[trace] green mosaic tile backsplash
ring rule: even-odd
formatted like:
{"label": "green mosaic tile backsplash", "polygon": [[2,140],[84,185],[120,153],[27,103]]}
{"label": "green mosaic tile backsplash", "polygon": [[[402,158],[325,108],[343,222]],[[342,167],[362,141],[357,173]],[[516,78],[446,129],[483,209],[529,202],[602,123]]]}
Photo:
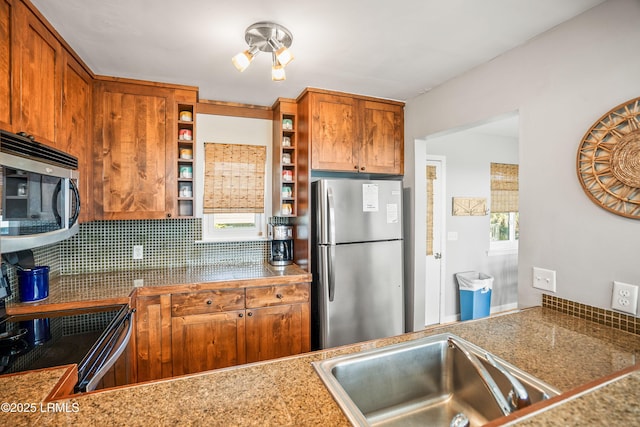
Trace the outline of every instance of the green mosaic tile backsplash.
{"label": "green mosaic tile backsplash", "polygon": [[[80,230],[78,234],[60,244],[60,273],[64,275],[125,270],[176,267],[208,265],[222,265],[260,263],[268,259],[268,244],[264,241],[212,243],[193,243],[201,238],[201,219],[186,219],[174,220],[161,220],[117,221],[98,221],[80,225]],[[133,260],[133,245],[143,245],[143,260]]]}
{"label": "green mosaic tile backsplash", "polygon": [[[80,225],[80,229],[77,235],[60,243],[33,249],[34,257],[36,265],[48,265],[50,269],[50,276],[68,275],[128,270],[213,265],[232,265],[261,263],[268,260],[269,247],[267,241],[208,243],[195,243],[201,236],[202,219],[168,219],[161,220],[97,221]],[[17,298],[17,278],[14,268],[9,268],[9,280],[13,294],[7,301]],[[143,245],[143,260],[133,260],[133,245]]]}

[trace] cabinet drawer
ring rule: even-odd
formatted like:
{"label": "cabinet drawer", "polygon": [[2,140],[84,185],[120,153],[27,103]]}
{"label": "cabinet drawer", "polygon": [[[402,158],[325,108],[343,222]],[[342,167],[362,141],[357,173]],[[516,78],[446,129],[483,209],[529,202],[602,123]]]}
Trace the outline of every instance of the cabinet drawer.
{"label": "cabinet drawer", "polygon": [[244,289],[221,289],[223,290],[206,291],[176,294],[172,294],[171,313],[173,317],[212,313],[233,310],[244,309]]}
{"label": "cabinet drawer", "polygon": [[249,308],[263,307],[284,304],[290,304],[308,302],[310,295],[310,284],[305,283],[300,284],[284,285],[277,285],[265,287],[249,288],[246,289],[246,307]]}

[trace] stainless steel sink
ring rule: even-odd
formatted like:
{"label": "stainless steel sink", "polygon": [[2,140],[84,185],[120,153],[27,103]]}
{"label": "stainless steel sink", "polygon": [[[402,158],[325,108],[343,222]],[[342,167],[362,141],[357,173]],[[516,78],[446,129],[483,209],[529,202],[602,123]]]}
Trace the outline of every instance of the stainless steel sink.
{"label": "stainless steel sink", "polygon": [[[507,377],[510,373],[524,386],[532,404],[558,394],[559,391],[501,359],[488,353],[480,348],[452,334],[442,334],[390,346],[337,357],[312,363],[317,372],[349,420],[356,426],[449,426],[452,420],[459,414],[468,419],[471,426],[478,426],[505,415],[505,408],[499,401],[505,402],[507,396],[514,386]],[[490,363],[491,359],[509,373],[504,374]],[[487,382],[486,373],[490,376]]]}

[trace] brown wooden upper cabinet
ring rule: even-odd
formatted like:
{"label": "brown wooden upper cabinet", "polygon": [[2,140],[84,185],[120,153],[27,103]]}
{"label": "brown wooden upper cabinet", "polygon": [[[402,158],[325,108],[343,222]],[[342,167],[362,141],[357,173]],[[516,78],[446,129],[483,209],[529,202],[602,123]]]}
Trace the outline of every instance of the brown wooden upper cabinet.
{"label": "brown wooden upper cabinet", "polygon": [[78,158],[80,177],[79,187],[83,204],[79,221],[84,222],[93,218],[90,205],[92,185],[90,129],[91,115],[91,74],[64,46],[42,17],[21,1],[0,0],[0,128],[13,132],[26,132],[39,142],[64,151]]}
{"label": "brown wooden upper cabinet", "polygon": [[298,100],[298,107],[300,139],[305,140],[309,147],[312,170],[402,175],[404,162],[403,152],[404,148],[404,122],[403,103],[315,89],[307,89]]}
{"label": "brown wooden upper cabinet", "polygon": [[15,17],[12,22],[16,24],[12,29],[12,97],[12,121],[13,129],[17,132],[25,132],[33,136],[40,142],[50,145],[55,145],[57,129],[56,125],[60,121],[63,65],[63,53],[61,44],[39,19],[22,2],[13,2]]}
{"label": "brown wooden upper cabinet", "polygon": [[176,216],[176,195],[175,174],[177,151],[173,149],[174,129],[177,117],[173,90],[150,85],[98,80],[94,84],[94,185],[95,219],[158,219]]}
{"label": "brown wooden upper cabinet", "polygon": [[64,51],[63,60],[61,118],[57,131],[56,140],[53,146],[78,158],[79,164],[79,188],[82,206],[79,222],[86,222],[93,219],[93,209],[91,201],[93,197],[91,130],[92,78],[80,64],[69,54]]}
{"label": "brown wooden upper cabinet", "polygon": [[6,0],[0,0],[0,128],[4,129],[11,130],[12,114],[12,96],[11,80],[12,36],[14,9],[12,3]]}

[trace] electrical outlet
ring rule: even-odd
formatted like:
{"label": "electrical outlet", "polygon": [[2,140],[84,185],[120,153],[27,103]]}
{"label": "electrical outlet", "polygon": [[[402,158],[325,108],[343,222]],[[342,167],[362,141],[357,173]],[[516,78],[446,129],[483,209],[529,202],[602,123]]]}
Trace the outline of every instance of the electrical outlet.
{"label": "electrical outlet", "polygon": [[556,271],[552,270],[542,269],[544,268],[533,267],[533,287],[536,288],[553,292],[556,292]]}
{"label": "electrical outlet", "polygon": [[625,283],[614,281],[613,284],[612,309],[635,315],[637,310],[638,296],[638,286]]}
{"label": "electrical outlet", "polygon": [[135,260],[139,260],[143,259],[143,245],[134,245],[133,248],[133,259]]}

